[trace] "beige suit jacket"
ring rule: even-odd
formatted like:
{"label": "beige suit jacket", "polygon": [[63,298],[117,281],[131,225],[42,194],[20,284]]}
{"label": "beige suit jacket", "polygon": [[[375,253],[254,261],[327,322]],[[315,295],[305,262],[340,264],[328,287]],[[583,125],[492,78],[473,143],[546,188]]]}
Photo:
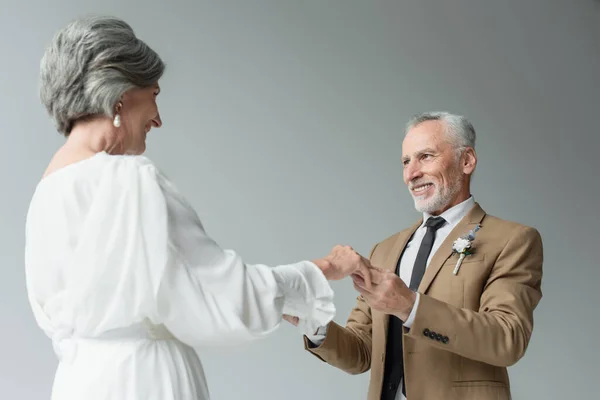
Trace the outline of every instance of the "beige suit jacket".
{"label": "beige suit jacket", "polygon": [[[511,400],[509,379],[506,368],[515,363],[525,354],[533,329],[533,312],[542,297],[541,288],[543,253],[542,242],[538,230],[488,215],[476,204],[459,223],[432,257],[419,287],[420,301],[412,327],[403,331],[405,376],[408,400]],[[358,374],[371,370],[367,400],[380,400],[385,360],[388,315],[371,309],[360,295],[345,327],[330,322],[324,343],[315,348],[305,336],[305,348],[322,360],[350,374]],[[370,258],[373,265],[393,271],[409,238],[421,224],[422,220],[411,227],[384,240],[373,247]],[[473,254],[467,255],[457,275],[452,274],[459,256],[452,253],[452,243],[478,224],[482,225],[473,242]]]}

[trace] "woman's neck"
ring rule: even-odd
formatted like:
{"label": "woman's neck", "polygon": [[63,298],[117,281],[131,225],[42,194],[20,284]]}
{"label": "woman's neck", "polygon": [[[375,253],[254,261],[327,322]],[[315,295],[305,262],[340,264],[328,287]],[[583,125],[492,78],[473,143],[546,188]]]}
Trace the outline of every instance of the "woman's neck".
{"label": "woman's neck", "polygon": [[79,122],[74,126],[66,141],[65,146],[72,149],[77,149],[80,151],[85,151],[96,154],[103,151],[109,154],[124,154],[125,148],[122,138],[120,138],[117,132],[114,128],[111,121],[107,118]]}

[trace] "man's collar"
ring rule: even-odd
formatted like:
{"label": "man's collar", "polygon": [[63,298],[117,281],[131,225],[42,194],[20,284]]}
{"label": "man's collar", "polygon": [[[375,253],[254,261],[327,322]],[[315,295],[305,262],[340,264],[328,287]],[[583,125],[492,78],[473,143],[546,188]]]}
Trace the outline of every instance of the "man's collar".
{"label": "man's collar", "polygon": [[[439,216],[445,219],[448,224],[453,227],[457,225],[459,221],[465,217],[475,204],[475,200],[473,196],[470,196],[468,199],[458,204],[447,210],[440,215]],[[424,225],[428,218],[432,217],[432,215],[428,213],[423,213],[423,222],[420,227],[424,226]]]}

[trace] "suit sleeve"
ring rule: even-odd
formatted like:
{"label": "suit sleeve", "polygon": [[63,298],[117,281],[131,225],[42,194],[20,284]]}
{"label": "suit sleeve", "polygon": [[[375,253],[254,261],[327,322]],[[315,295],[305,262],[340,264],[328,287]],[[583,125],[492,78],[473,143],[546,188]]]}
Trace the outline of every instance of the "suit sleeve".
{"label": "suit sleeve", "polygon": [[[304,338],[304,343],[305,349],[323,361],[350,374],[360,374],[369,370],[371,366],[372,332],[372,318],[371,309],[362,296],[358,296],[356,305],[351,312],[345,327],[339,325],[333,321],[327,325],[327,332],[324,340],[319,346],[315,346],[305,334]],[[377,246],[376,244],[371,251],[369,258],[371,258]]]}
{"label": "suit sleeve", "polygon": [[514,364],[525,354],[533,329],[533,312],[542,297],[541,287],[543,256],[543,247],[541,237],[538,231],[529,227],[522,227],[520,231],[511,237],[499,255],[492,269],[481,296],[480,306],[477,311],[458,308],[423,294],[420,295],[420,303],[411,329],[404,328],[405,334],[417,340],[425,341],[432,346],[452,352],[463,357],[497,366],[506,367]]}

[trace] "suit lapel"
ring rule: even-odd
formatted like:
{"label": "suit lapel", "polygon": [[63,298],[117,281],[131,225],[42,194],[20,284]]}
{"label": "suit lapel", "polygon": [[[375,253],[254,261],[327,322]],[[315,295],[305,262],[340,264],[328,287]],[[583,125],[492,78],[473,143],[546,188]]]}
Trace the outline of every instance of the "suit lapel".
{"label": "suit lapel", "polygon": [[409,240],[413,235],[418,228],[422,223],[422,219],[421,219],[397,237],[390,250],[387,257],[384,262],[383,268],[395,271],[401,256]]}
{"label": "suit lapel", "polygon": [[446,238],[431,259],[430,263],[427,267],[418,289],[419,293],[426,293],[426,292],[440,270],[445,261],[452,255],[452,245],[457,238],[465,234],[472,229],[483,220],[485,213],[478,203],[477,202],[467,214],[455,227]]}

